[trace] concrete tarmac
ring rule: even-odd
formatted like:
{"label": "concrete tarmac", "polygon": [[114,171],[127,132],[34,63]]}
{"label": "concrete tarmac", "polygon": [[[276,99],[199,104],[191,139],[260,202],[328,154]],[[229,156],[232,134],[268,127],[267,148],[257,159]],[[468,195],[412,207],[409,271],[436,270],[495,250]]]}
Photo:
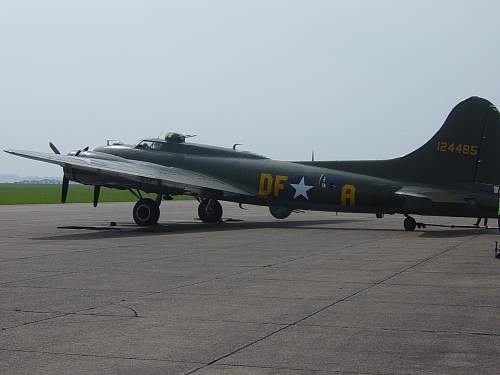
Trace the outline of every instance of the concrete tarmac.
{"label": "concrete tarmac", "polygon": [[[387,216],[380,220],[371,215],[305,212],[280,221],[271,217],[266,208],[250,207],[245,212],[233,204],[224,204],[226,223],[209,225],[195,221],[196,201],[163,202],[160,226],[146,229],[134,227],[131,215],[132,204],[102,204],[97,208],[79,204],[57,205],[0,206],[0,374],[308,374],[500,374],[500,261],[494,258],[494,241],[500,237],[497,230],[430,228],[409,232],[402,231],[402,216]],[[425,222],[470,225],[475,219],[419,218]],[[109,228],[109,221],[117,221],[117,227]],[[86,229],[61,229],[61,225]]]}

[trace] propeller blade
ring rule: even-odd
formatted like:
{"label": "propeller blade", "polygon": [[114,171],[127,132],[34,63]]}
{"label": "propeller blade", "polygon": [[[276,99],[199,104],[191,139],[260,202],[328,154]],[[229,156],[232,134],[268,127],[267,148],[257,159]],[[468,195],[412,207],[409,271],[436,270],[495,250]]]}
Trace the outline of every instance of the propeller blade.
{"label": "propeller blade", "polygon": [[69,183],[69,179],[65,176],[64,175],[62,185],[61,202],[64,203],[66,202],[68,191]]}
{"label": "propeller blade", "polygon": [[78,156],[83,152],[85,152],[89,150],[89,146],[88,146],[83,149],[78,150],[75,154],[74,156]]}
{"label": "propeller blade", "polygon": [[49,146],[52,150],[54,153],[59,155],[60,153],[60,152],[55,145],[51,142],[49,142]]}
{"label": "propeller blade", "polygon": [[96,208],[99,200],[100,190],[100,186],[98,185],[97,184],[94,188],[93,206]]}

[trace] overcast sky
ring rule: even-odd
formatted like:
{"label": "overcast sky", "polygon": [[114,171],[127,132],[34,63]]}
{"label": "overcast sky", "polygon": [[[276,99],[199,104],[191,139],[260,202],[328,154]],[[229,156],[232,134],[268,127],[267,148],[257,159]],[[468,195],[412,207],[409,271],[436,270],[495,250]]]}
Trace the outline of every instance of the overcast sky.
{"label": "overcast sky", "polygon": [[[469,96],[480,95],[500,105],[500,1],[272,1],[123,1],[43,1],[1,0],[0,8],[0,147],[48,151],[48,140],[53,141],[64,153],[87,146],[97,147],[110,138],[131,142],[168,131],[178,131],[197,135],[196,142],[230,147],[234,143],[244,143],[243,148],[281,160],[308,160],[313,148],[319,160],[389,158],[403,155],[425,142],[438,129],[453,106]],[[9,173],[56,176],[61,174],[59,167],[6,155],[0,154],[0,174]]]}

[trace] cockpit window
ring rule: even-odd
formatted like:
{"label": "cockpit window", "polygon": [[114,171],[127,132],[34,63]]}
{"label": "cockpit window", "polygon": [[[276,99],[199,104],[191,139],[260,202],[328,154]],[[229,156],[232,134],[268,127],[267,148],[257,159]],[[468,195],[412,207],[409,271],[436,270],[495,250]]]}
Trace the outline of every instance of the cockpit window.
{"label": "cockpit window", "polygon": [[163,143],[161,142],[153,142],[152,149],[155,150],[161,150],[163,146]]}
{"label": "cockpit window", "polygon": [[146,141],[140,141],[136,146],[136,148],[140,149],[149,150],[153,150],[157,151],[161,150],[163,146],[162,142]]}

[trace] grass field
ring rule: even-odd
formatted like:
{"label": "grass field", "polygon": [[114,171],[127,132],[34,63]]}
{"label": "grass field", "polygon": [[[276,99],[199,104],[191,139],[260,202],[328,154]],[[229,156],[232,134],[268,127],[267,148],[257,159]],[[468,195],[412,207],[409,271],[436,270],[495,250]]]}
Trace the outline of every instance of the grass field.
{"label": "grass field", "polygon": [[[60,203],[61,191],[61,185],[33,184],[0,184],[0,205],[29,204],[47,204]],[[67,200],[68,203],[90,203],[93,199],[93,187],[79,184],[70,184]],[[122,202],[135,201],[138,199],[128,191],[112,189],[102,188],[100,195],[100,202]],[[175,199],[193,199],[189,196],[176,196]],[[156,196],[153,195],[143,195],[153,198]]]}

